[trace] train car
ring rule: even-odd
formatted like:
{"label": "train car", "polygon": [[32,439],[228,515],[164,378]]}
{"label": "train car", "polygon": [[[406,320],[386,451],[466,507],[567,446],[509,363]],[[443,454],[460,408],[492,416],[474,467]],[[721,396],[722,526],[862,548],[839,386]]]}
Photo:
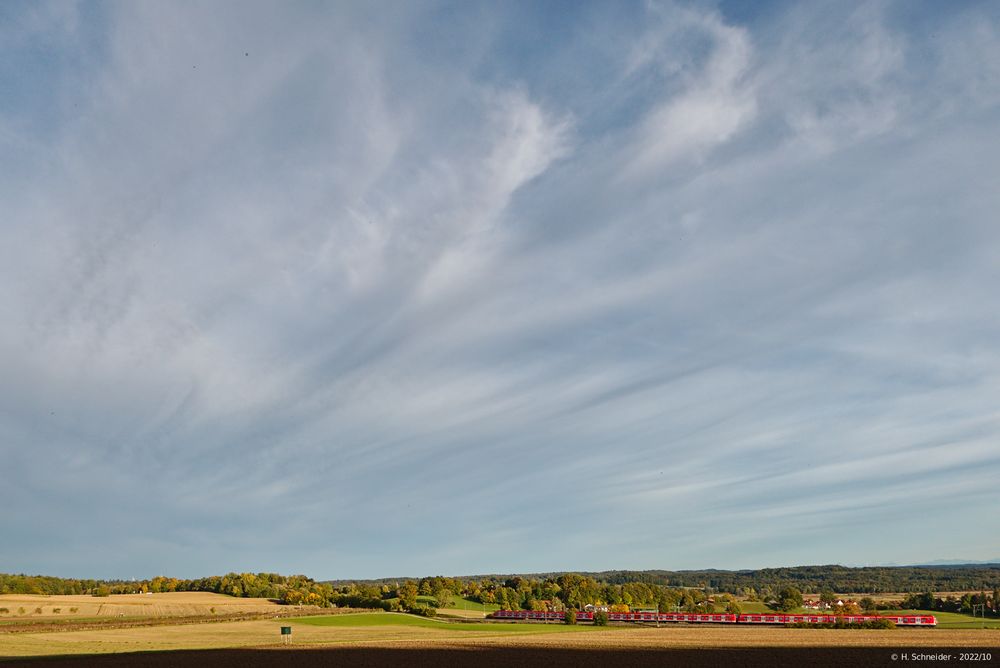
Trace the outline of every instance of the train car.
{"label": "train car", "polygon": [[656,621],[663,622],[706,623],[737,623],[738,615],[732,614],[706,613],[659,613],[656,617]]}
{"label": "train car", "polygon": [[[763,614],[743,614],[739,615],[738,623],[751,624],[782,624],[795,623],[801,615],[791,615],[768,613]],[[823,616],[816,616],[819,618]]]}
{"label": "train car", "polygon": [[703,623],[736,623],[738,616],[734,614],[702,613],[664,613],[642,612],[631,612],[627,613],[608,613],[608,621],[641,623],[670,622]]}
{"label": "train car", "polygon": [[930,615],[904,615],[902,616],[885,616],[884,618],[892,621],[898,626],[937,626],[936,616]]}

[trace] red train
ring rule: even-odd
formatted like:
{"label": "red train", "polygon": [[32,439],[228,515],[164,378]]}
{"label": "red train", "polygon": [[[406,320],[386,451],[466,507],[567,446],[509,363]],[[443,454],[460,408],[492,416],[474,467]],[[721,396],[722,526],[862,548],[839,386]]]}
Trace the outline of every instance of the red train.
{"label": "red train", "polygon": [[[623,613],[609,612],[608,617],[609,621],[633,622],[684,622],[691,623],[781,625],[800,623],[819,624],[834,623],[841,621],[848,623],[860,623],[884,619],[891,621],[898,626],[924,627],[937,625],[936,618],[932,615],[845,615],[841,616],[827,615],[764,613],[735,614],[721,613],[669,613],[635,612]],[[557,612],[499,610],[489,616],[495,619],[545,621],[562,621],[565,613]],[[577,622],[593,622],[594,612],[577,612]]]}

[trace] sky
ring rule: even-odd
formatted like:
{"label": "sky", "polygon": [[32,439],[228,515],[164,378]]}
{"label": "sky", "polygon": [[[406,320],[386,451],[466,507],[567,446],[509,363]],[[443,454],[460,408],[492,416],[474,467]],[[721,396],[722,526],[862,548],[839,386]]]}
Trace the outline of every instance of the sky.
{"label": "sky", "polygon": [[875,564],[1000,558],[1000,4],[987,2],[761,3],[500,2],[13,2],[0,8],[0,571],[97,578],[198,577],[234,571],[303,573],[318,579],[617,569],[751,568],[807,564]]}

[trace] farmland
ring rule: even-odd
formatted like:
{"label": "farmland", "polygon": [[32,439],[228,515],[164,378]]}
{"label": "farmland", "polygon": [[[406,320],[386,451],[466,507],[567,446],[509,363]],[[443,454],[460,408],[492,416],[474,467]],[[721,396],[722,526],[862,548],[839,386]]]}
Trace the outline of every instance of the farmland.
{"label": "farmland", "polygon": [[992,630],[964,629],[903,629],[884,631],[860,631],[854,630],[667,626],[659,628],[569,626],[536,624],[453,623],[393,613],[366,613],[362,614],[181,625],[165,625],[152,628],[101,629],[0,634],[0,657],[15,657],[85,655],[177,650],[202,650],[224,648],[275,648],[280,646],[279,626],[291,625],[293,648],[371,648],[476,649],[518,648],[600,650],[656,650],[706,648],[829,647],[995,647],[1000,645],[1000,634]]}
{"label": "farmland", "polygon": [[206,592],[174,592],[150,594],[126,594],[97,597],[86,595],[48,595],[6,594],[0,596],[0,609],[6,609],[7,613],[0,613],[0,620],[22,617],[35,618],[42,617],[75,618],[134,617],[178,617],[241,613],[271,612],[286,608],[266,599],[239,598]]}

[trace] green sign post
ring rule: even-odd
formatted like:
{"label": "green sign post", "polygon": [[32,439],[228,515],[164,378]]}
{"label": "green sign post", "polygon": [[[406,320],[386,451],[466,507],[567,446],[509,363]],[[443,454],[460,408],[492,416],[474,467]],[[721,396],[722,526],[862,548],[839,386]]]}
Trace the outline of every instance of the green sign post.
{"label": "green sign post", "polygon": [[288,644],[289,643],[292,630],[290,626],[281,626],[280,631],[284,644]]}

